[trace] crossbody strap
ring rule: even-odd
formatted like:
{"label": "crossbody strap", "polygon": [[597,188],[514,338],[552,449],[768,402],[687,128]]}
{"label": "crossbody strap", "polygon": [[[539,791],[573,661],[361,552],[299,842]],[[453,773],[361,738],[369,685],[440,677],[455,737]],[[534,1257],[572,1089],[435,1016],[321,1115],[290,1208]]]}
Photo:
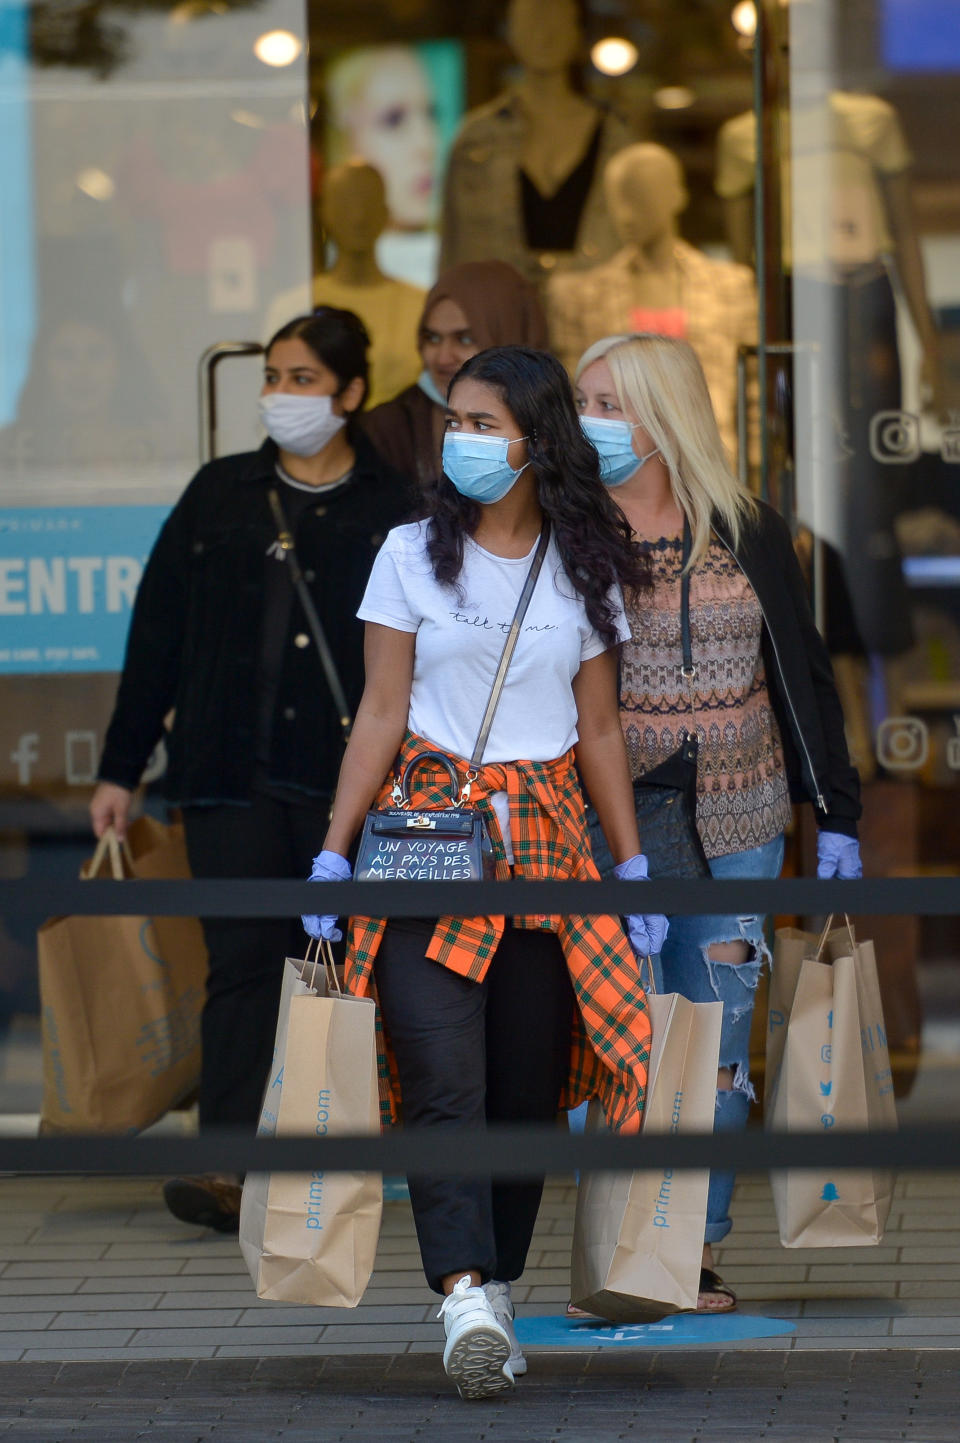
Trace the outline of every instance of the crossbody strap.
{"label": "crossbody strap", "polygon": [[689,520],[685,513],[684,518],[681,558],[681,640],[682,652],[681,675],[686,687],[694,729],[687,737],[693,742],[696,738],[696,716],[694,699],[693,682],[697,674],[697,666],[693,663],[690,618],[690,588],[691,572],[688,565],[692,551],[692,534]]}
{"label": "crossbody strap", "polygon": [[294,544],[277,490],[272,485],[268,491],[269,502],[278,534],[278,542],[285,555],[293,586],[303,608],[338,715],[345,742],[349,740],[352,728],[352,719],[343,687],[318,614],[301,569]]}
{"label": "crossbody strap", "polygon": [[546,554],[550,537],[550,523],[548,517],[544,517],[537,549],[523,586],[498,665],[469,766],[466,792],[469,796],[469,785],[482,762],[482,758],[502,692],[508,668],[516,647],[523,621]]}
{"label": "crossbody strap", "polygon": [[681,630],[682,652],[682,674],[691,681],[696,676],[696,670],[692,658],[690,619],[690,583],[691,575],[688,565],[692,551],[692,535],[689,519],[684,515],[681,561],[682,572],[681,579]]}

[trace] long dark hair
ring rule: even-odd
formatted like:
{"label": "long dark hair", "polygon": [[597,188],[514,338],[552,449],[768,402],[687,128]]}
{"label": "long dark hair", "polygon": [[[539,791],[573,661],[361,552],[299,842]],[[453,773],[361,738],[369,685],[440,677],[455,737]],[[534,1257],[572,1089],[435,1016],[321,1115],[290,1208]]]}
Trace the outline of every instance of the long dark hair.
{"label": "long dark hair", "polygon": [[361,319],[350,310],[328,306],[319,306],[311,314],[297,317],[284,325],[272,336],[265,349],[267,359],[275,343],[294,339],[302,341],[338,379],[338,396],[353,379],[358,377],[364,382],[364,396],[358,408],[347,416],[348,429],[352,431],[369,393],[369,369],[368,352],[370,337]]}
{"label": "long dark hair", "polygon": [[[539,503],[550,521],[566,574],[583,601],[590,623],[609,647],[617,643],[616,614],[610,599],[611,588],[618,584],[630,593],[650,586],[649,568],[632,539],[630,527],[600,478],[597,452],[582,433],[569,379],[561,364],[551,354],[517,345],[487,349],[466,361],[451,381],[449,395],[460,380],[469,379],[491,386],[511,412],[527,441],[529,461],[536,480]],[[482,511],[481,504],[462,496],[444,475],[426,493],[426,513],[429,519],[428,552],[436,581],[455,586],[463,568],[464,536],[475,534]]]}

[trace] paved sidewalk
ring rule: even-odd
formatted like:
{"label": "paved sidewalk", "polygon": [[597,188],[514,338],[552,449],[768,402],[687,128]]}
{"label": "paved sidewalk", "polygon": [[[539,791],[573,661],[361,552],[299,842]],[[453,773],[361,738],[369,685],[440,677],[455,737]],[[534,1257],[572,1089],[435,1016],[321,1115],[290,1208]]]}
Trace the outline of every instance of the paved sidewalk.
{"label": "paved sidewalk", "polygon": [[735,1229],[718,1262],[742,1298],[740,1311],[725,1318],[683,1317],[642,1328],[571,1326],[564,1320],[575,1189],[565,1178],[548,1183],[527,1272],[516,1288],[518,1326],[531,1366],[513,1394],[485,1403],[463,1403],[442,1374],[437,1301],[422,1282],[408,1201],[387,1202],[376,1270],[364,1301],[356,1311],[294,1307],[257,1300],[234,1239],[183,1226],[167,1215],[155,1179],[0,1178],[0,1439],[18,1443],[217,1443],[423,1443],[430,1437],[445,1443],[606,1443],[637,1438],[649,1443],[862,1443],[956,1443],[960,1371],[960,1223],[957,1175],[902,1177],[888,1232],[881,1247],[792,1253],[779,1249],[767,1179],[744,1177],[734,1203]]}
{"label": "paved sidewalk", "polygon": [[[144,1179],[8,1177],[0,1180],[0,1362],[139,1361],[150,1359],[250,1359],[439,1353],[442,1335],[436,1301],[422,1278],[408,1201],[387,1201],[375,1273],[362,1305],[354,1310],[297,1307],[257,1300],[235,1239],[179,1224],[164,1211],[158,1181]],[[537,1353],[546,1334],[549,1348],[589,1345],[623,1353],[673,1342],[751,1351],[960,1349],[960,1180],[955,1174],[907,1175],[899,1180],[888,1232],[879,1248],[785,1251],[779,1245],[767,1180],[747,1176],[738,1183],[730,1243],[718,1252],[719,1267],[741,1297],[740,1313],[724,1318],[684,1318],[645,1329],[563,1331],[575,1189],[563,1178],[548,1183],[527,1270],[514,1291],[523,1339]]]}
{"label": "paved sidewalk", "polygon": [[174,1362],[0,1365],[0,1438],[22,1443],[132,1443],[136,1440],[200,1443],[205,1439],[244,1443],[464,1443],[498,1439],[505,1443],[597,1443],[634,1439],[650,1443],[854,1443],[898,1439],[921,1443],[955,1443],[957,1436],[957,1353],[904,1350],[896,1353],[765,1354],[719,1353],[712,1351],[538,1356],[513,1394],[480,1403],[462,1403],[443,1386],[433,1359],[408,1355]]}

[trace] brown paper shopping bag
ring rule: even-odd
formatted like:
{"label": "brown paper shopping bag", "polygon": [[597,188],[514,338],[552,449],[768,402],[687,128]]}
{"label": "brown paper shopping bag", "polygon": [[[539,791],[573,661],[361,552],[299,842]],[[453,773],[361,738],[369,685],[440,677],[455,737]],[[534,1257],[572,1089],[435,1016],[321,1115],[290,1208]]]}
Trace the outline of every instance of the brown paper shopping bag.
{"label": "brown paper shopping bag", "polygon": [[[196,1087],[200,1071],[200,1016],[204,998],[207,961],[200,924],[194,919],[152,919],[142,916],[76,916],[51,919],[38,930],[38,950],[43,1048],[43,1092],[40,1131],[139,1131],[155,1121]],[[182,830],[141,818],[130,831],[137,850],[121,846],[111,828],[102,838],[91,862],[82,869],[83,878],[188,877]]]}
{"label": "brown paper shopping bag", "polygon": [[[378,1173],[333,1173],[320,1168],[309,1174],[246,1174],[240,1214],[240,1246],[259,1297],[315,1305],[354,1307],[360,1302],[373,1269],[382,1214],[382,1175]],[[341,993],[328,947],[321,961],[286,959],[273,1062],[257,1131],[262,1135],[310,1135],[378,1133],[380,1125],[375,1034],[375,1002]]]}
{"label": "brown paper shopping bag", "polygon": [[[857,941],[849,924],[833,930],[830,919],[821,936],[786,928],[776,936],[768,1009],[765,1124],[772,1131],[853,1130],[887,1130],[898,1125],[874,950],[871,941]],[[893,1175],[889,1170],[818,1170],[784,1169],[770,1174],[781,1242],[786,1247],[869,1246],[881,1241],[892,1201]]]}
{"label": "brown paper shopping bag", "polygon": [[[708,1171],[663,1169],[652,1171],[583,1174],[578,1191],[571,1265],[571,1299],[578,1307],[616,1322],[640,1323],[697,1306],[709,1178]],[[710,1132],[714,1125],[722,1003],[696,1004],[677,994],[658,994],[647,991],[653,1032],[643,1132]],[[601,1108],[592,1102],[587,1127],[603,1127]]]}

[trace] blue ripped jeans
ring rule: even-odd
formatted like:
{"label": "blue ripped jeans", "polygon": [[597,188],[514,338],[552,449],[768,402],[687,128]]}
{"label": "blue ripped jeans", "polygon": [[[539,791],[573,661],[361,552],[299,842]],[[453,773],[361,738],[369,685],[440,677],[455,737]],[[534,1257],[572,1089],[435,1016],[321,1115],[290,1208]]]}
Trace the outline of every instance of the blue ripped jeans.
{"label": "blue ripped jeans", "polygon": [[[771,958],[763,933],[764,916],[756,914],[740,916],[712,915],[671,916],[669,933],[660,956],[656,985],[666,992],[677,992],[695,1002],[723,1001],[724,1006],[718,1067],[732,1071],[732,1087],[718,1090],[714,1131],[739,1131],[745,1128],[754,1091],[749,1078],[749,1042],[754,1001],[761,966]],[[773,879],[781,874],[784,852],[783,834],[762,846],[712,859],[709,866],[714,879],[750,878]],[[725,1237],[732,1227],[729,1211],[734,1183],[734,1172],[712,1170],[709,1183],[705,1242],[716,1243]],[[713,944],[744,940],[752,950],[744,963],[717,962],[706,955]]]}
{"label": "blue ripped jeans", "polygon": [[[739,916],[717,915],[672,915],[668,935],[659,958],[654,959],[655,986],[662,992],[676,992],[696,1002],[724,1002],[719,1064],[733,1073],[730,1089],[718,1089],[714,1131],[740,1131],[745,1127],[754,1092],[749,1077],[749,1040],[754,1002],[761,966],[771,958],[763,933],[764,917],[758,914]],[[718,879],[775,879],[781,874],[784,852],[783,834],[762,846],[721,856],[710,861],[711,875]],[[704,1242],[716,1243],[725,1237],[732,1227],[729,1211],[735,1177],[734,1172],[711,1170]],[[740,941],[748,943],[752,951],[744,963],[717,962],[707,956],[708,949],[715,944]],[[594,859],[602,875],[612,874],[612,861],[597,825],[590,828]]]}

